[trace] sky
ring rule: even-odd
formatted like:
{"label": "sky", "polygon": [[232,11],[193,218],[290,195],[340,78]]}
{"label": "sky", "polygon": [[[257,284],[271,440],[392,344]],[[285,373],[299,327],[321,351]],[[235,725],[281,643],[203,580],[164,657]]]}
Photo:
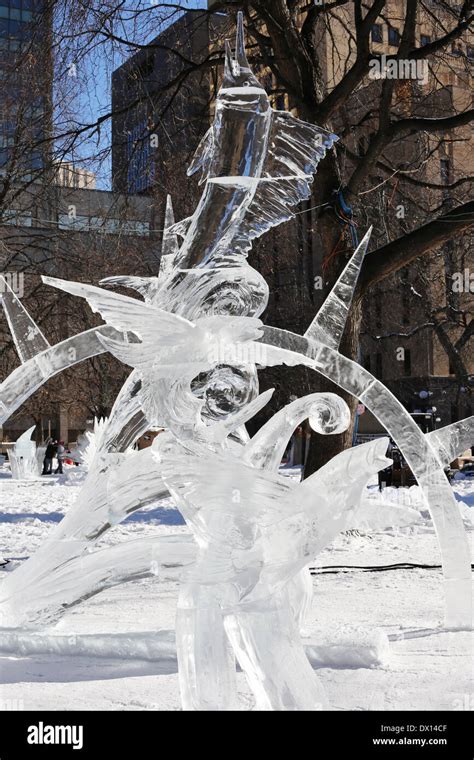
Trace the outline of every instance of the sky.
{"label": "sky", "polygon": [[[111,73],[135,52],[124,47],[112,51],[111,46],[99,46],[93,55],[80,64],[85,67],[87,86],[78,85],[78,93],[72,102],[71,109],[81,123],[91,123],[100,116],[109,112],[111,108]],[[79,165],[84,165],[96,171],[97,189],[111,190],[111,155],[105,155],[111,141],[111,124],[109,119],[103,127],[99,140],[81,145],[74,153],[73,160]],[[134,29],[125,23],[119,35],[143,44],[152,41],[168,24],[162,21],[163,8],[157,9],[161,17],[153,25],[153,5],[163,5],[159,0],[129,0],[125,8],[132,10],[151,6],[146,30]],[[174,1],[173,6],[180,5],[184,10],[207,8],[207,0],[183,0],[179,2]],[[99,151],[104,151],[104,157],[99,166],[91,163],[90,157]],[[174,9],[170,10],[170,14],[175,13]],[[176,20],[175,14],[172,21]]]}

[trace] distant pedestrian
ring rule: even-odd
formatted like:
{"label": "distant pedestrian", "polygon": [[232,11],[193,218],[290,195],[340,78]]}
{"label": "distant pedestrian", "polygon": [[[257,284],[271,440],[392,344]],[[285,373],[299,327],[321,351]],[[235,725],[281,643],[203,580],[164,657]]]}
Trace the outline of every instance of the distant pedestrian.
{"label": "distant pedestrian", "polygon": [[59,441],[58,444],[56,454],[58,465],[55,471],[55,474],[63,474],[63,461],[65,457],[65,449],[63,441]]}
{"label": "distant pedestrian", "polygon": [[52,474],[52,463],[56,452],[56,448],[53,442],[51,440],[47,445],[44,458],[43,465],[43,470],[42,474],[44,475],[48,474]]}

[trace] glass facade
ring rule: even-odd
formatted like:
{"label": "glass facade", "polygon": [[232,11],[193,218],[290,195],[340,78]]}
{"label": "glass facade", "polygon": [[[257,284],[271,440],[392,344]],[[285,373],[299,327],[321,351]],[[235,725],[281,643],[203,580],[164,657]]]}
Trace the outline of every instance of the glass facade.
{"label": "glass facade", "polygon": [[147,120],[142,120],[133,127],[129,132],[127,136],[127,148],[126,152],[127,164],[127,191],[132,194],[142,192],[148,188],[153,184],[154,176],[154,162],[152,157],[152,153],[150,139],[150,132],[147,125]]}
{"label": "glass facade", "polygon": [[[45,40],[44,28],[45,18],[42,13],[44,6],[43,0],[0,0],[0,177],[10,173],[15,181],[29,181],[44,164],[44,156],[40,150],[35,149],[35,143],[45,134],[45,124],[51,84],[45,75],[45,65],[41,54],[37,56],[38,64],[32,65],[30,56],[22,55],[34,48],[37,38],[42,46]],[[39,51],[44,52],[44,46]]]}
{"label": "glass facade", "polygon": [[30,38],[31,34],[32,23],[36,20],[43,7],[43,0],[11,0],[8,2],[1,0],[0,5],[0,50],[18,51],[21,47],[21,43]]}

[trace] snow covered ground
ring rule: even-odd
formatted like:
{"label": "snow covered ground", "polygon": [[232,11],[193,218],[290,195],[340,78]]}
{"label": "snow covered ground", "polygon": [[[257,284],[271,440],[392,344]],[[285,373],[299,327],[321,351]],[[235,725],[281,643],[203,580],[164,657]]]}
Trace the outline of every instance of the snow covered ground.
{"label": "snow covered ground", "polygon": [[[472,638],[468,632],[449,633],[436,631],[443,617],[441,570],[437,569],[400,569],[384,572],[347,571],[327,573],[316,569],[313,604],[309,622],[308,654],[323,682],[332,708],[342,710],[445,710],[474,709],[472,678]],[[173,628],[178,584],[153,578],[113,588],[70,611],[50,633],[49,639],[34,640],[30,635],[14,645],[24,647],[14,653],[6,635],[0,635],[0,708],[34,710],[180,710]],[[420,498],[419,488],[385,490],[381,495],[373,484],[367,488],[367,499],[382,510],[390,504],[411,506],[413,522],[405,527],[366,532],[359,525],[356,534],[342,535],[319,557],[314,567],[350,565],[367,566],[401,563],[440,564],[435,535]],[[7,470],[0,470],[0,556],[11,561],[0,569],[0,578],[24,560],[42,543],[74,501],[80,485],[68,483],[67,476],[48,476],[34,482],[14,482]],[[101,545],[150,535],[188,532],[179,513],[170,502],[136,513],[105,535]],[[454,488],[467,529],[472,531],[474,512],[474,479],[455,481]],[[238,674],[242,709],[251,709],[254,702],[242,674]],[[333,653],[330,668],[317,648],[333,639],[341,645]]]}

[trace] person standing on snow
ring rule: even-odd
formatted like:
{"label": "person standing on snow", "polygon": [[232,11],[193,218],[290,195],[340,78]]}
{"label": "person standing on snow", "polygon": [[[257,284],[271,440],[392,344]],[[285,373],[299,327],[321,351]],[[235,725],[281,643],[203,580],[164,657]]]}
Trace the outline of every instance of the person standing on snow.
{"label": "person standing on snow", "polygon": [[52,441],[49,441],[46,448],[45,455],[43,463],[43,470],[42,474],[44,475],[48,474],[52,474],[52,461],[54,457],[56,452],[56,448]]}
{"label": "person standing on snow", "polygon": [[56,455],[57,459],[58,465],[55,471],[55,474],[63,474],[63,461],[65,454],[65,449],[63,440],[58,442]]}

